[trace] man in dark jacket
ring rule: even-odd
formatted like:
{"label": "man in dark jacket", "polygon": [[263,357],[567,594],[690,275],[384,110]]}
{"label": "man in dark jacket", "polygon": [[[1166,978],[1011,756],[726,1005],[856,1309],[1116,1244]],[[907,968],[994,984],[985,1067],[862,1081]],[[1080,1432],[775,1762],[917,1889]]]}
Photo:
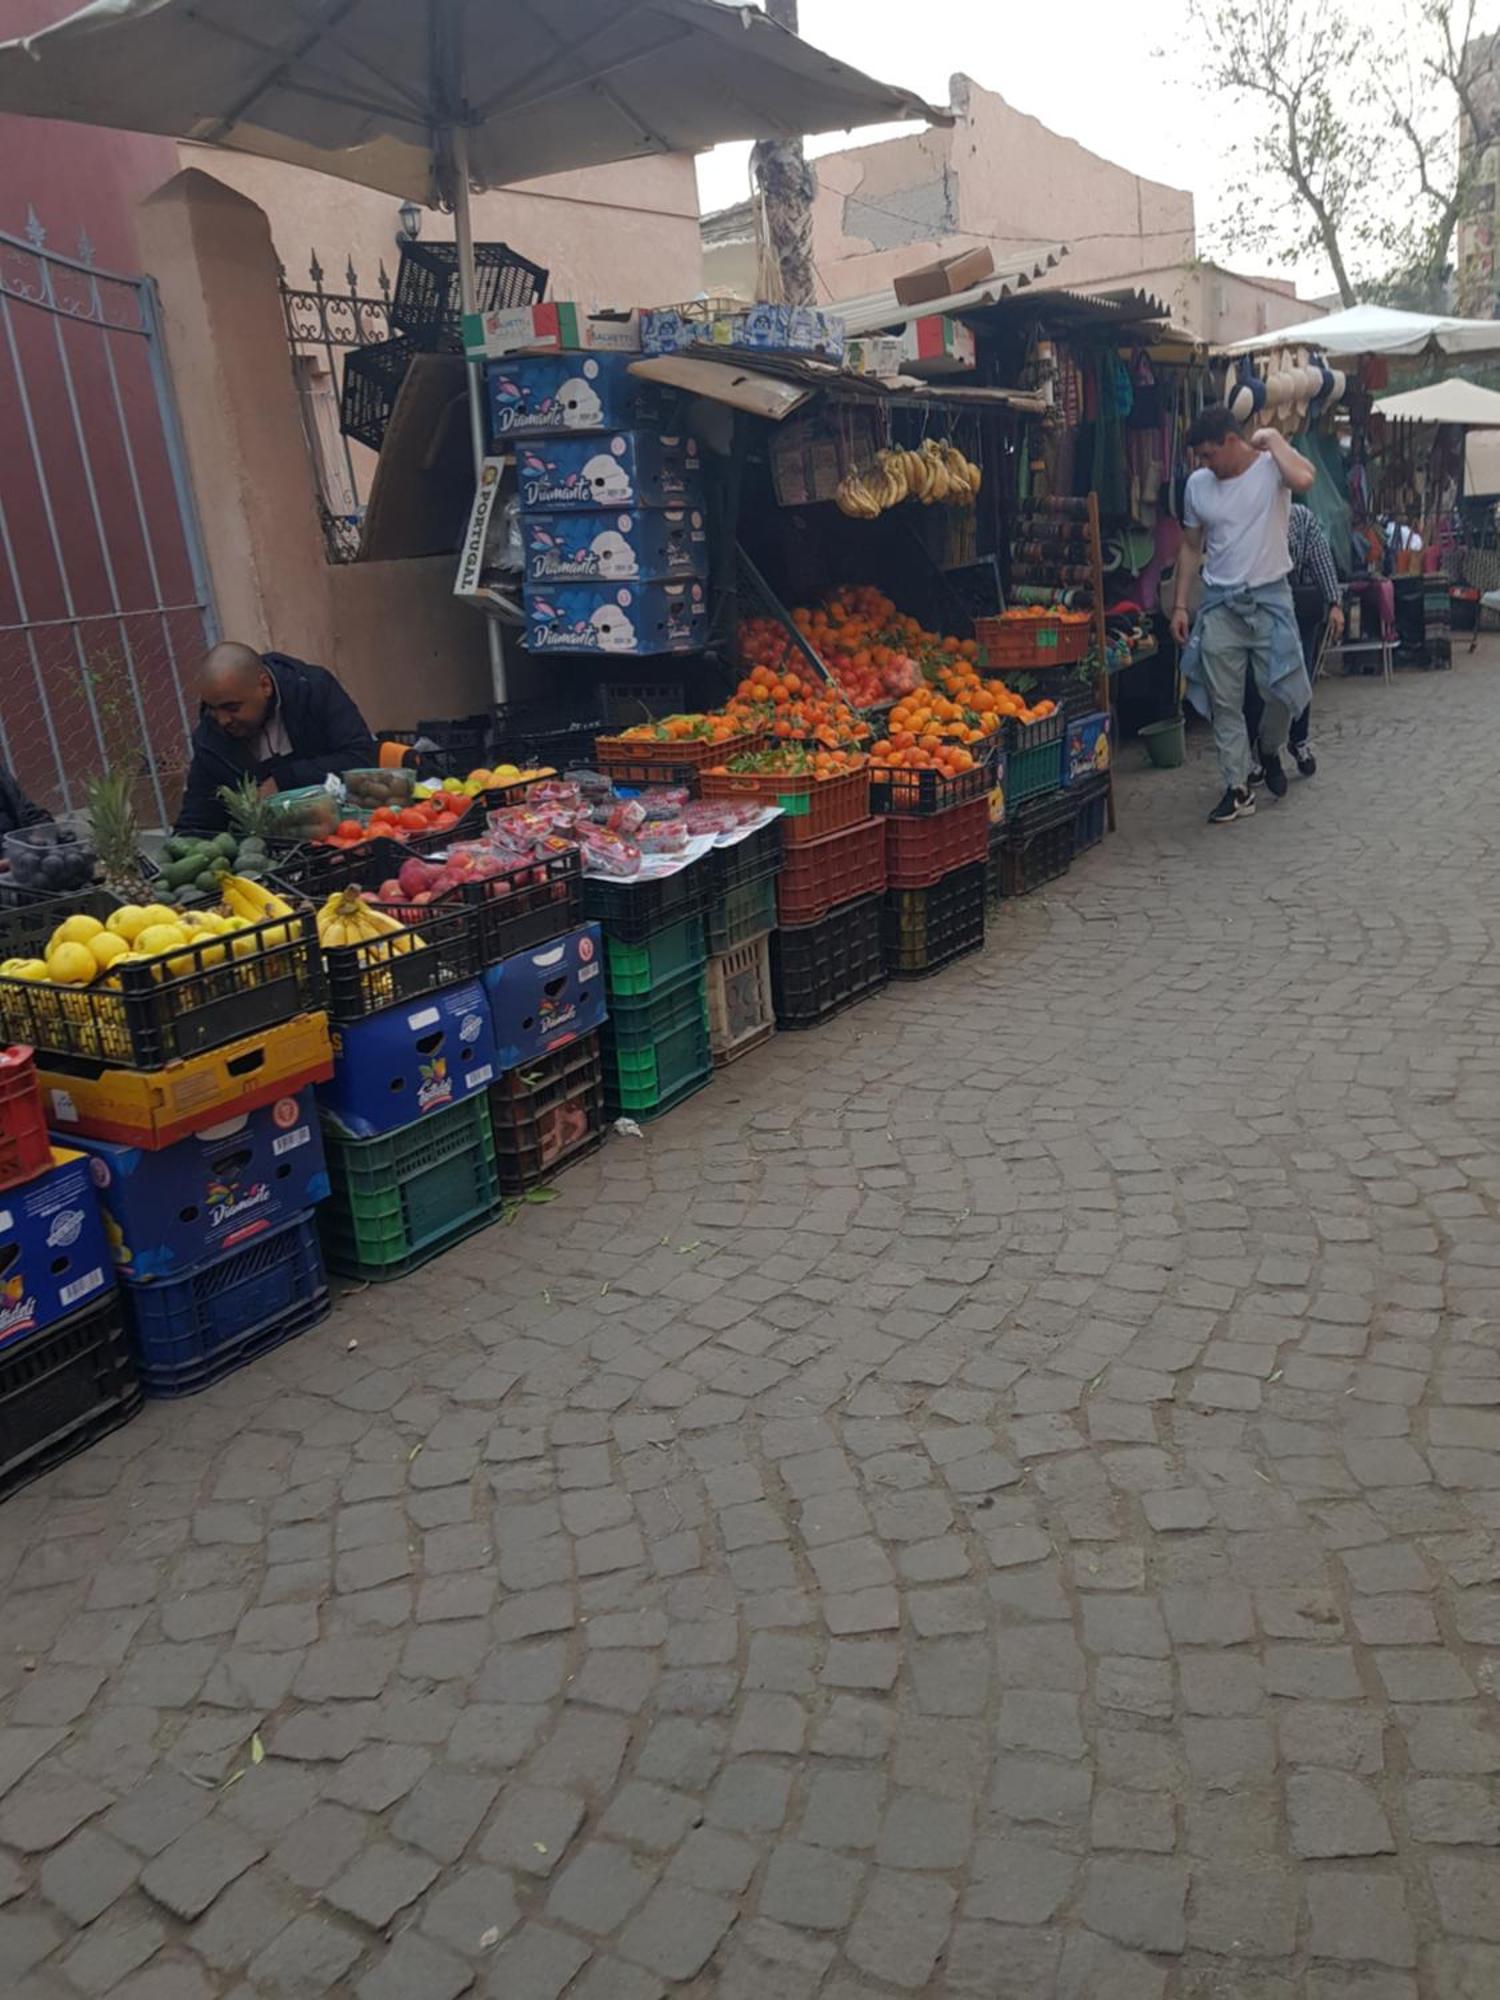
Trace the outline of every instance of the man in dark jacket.
{"label": "man in dark jacket", "polygon": [[17,831],[24,827],[49,821],[52,815],[29,800],[18,782],[9,770],[0,764],[0,836]]}
{"label": "man in dark jacket", "polygon": [[218,789],[253,775],[263,795],[321,783],[328,774],[376,765],[377,745],[355,704],[328,670],[278,653],[259,654],[242,644],[222,642],[207,655],[199,681],[200,720],[193,739],[193,754],[175,831],[197,833],[222,831],[229,823]]}

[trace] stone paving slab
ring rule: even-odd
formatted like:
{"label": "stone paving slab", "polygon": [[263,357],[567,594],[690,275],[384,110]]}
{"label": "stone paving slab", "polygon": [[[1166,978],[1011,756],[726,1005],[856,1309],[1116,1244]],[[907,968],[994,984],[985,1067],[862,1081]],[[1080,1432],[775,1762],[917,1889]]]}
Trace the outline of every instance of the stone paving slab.
{"label": "stone paving slab", "polygon": [[1332,686],[1318,696],[1319,776],[1246,824],[1209,830],[1210,771],[1120,774],[1120,832],[1044,895],[1001,912],[984,955],[755,1053],[639,1141],[616,1140],[537,1204],[402,1284],[346,1295],[331,1322],[194,1400],[162,1407],[0,1507],[0,1990],[10,1999],[662,2000],[853,2000],[1493,2000],[1500,1987],[1500,941],[1493,772],[1500,646],[1446,676]]}

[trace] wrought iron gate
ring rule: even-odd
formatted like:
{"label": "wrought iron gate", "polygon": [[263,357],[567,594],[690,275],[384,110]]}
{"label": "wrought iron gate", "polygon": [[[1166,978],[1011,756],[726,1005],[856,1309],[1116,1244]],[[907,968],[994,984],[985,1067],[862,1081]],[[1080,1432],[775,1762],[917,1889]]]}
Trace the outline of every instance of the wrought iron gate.
{"label": "wrought iron gate", "polygon": [[324,289],[325,272],[314,249],[309,262],[309,286],[289,286],[284,266],[280,274],[280,291],[287,338],[324,535],[326,560],[336,563],[353,561],[358,553],[366,495],[376,460],[363,445],[352,445],[339,426],[344,360],[350,350],[389,339],[391,282],[382,259],[379,269],[380,296],[361,294],[352,256],[347,260],[343,293]]}
{"label": "wrought iron gate", "polygon": [[192,675],[217,629],[161,337],[154,282],[95,269],[86,236],[74,258],[45,248],[45,231],[33,214],[24,240],[0,233],[0,756],[32,798],[60,812],[80,807],[88,777],[109,767],[136,773],[138,810],[169,824],[189,751]]}

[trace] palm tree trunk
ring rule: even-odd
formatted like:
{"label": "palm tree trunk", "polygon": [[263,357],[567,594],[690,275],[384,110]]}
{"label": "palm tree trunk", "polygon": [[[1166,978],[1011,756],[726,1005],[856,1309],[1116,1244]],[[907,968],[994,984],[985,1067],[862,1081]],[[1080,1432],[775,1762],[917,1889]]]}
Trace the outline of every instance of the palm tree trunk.
{"label": "palm tree trunk", "polygon": [[[752,151],[752,175],[759,194],[766,235],[767,263],[781,304],[811,305],[817,300],[812,256],[812,202],[815,182],[805,159],[802,138],[758,141]],[[797,0],[765,0],[765,10],[770,20],[795,33],[798,27]]]}

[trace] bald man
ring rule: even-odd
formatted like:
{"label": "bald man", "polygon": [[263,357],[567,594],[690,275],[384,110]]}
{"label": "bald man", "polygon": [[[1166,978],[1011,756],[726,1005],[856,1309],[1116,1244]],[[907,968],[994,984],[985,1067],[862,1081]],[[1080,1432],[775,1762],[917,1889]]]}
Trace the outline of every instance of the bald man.
{"label": "bald man", "polygon": [[319,783],[328,775],[377,763],[376,743],[355,704],[328,670],[275,652],[261,655],[242,643],[222,642],[208,653],[199,675],[200,720],[194,734],[192,759],[175,828],[178,833],[213,833],[227,828],[227,812],[218,796],[219,788],[254,776],[263,794]]}

